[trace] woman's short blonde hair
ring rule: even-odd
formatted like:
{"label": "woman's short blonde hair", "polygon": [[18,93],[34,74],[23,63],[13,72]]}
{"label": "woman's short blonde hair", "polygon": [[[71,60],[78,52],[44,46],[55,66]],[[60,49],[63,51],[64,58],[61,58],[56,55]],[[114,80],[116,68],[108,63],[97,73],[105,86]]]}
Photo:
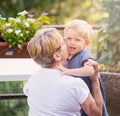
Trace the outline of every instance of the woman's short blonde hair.
{"label": "woman's short blonde hair", "polygon": [[55,51],[59,48],[60,48],[61,44],[62,37],[60,33],[54,28],[48,28],[44,29],[38,30],[34,36],[29,42],[27,46],[28,51],[30,55],[33,59],[33,60],[39,64],[43,67],[49,68],[53,66],[55,61],[54,60],[53,55]]}
{"label": "woman's short blonde hair", "polygon": [[93,30],[90,24],[89,24],[85,21],[83,20],[75,19],[71,21],[65,25],[64,34],[65,36],[66,34],[66,32],[70,29],[74,30],[79,33],[80,37],[82,37],[86,40],[89,40],[90,41],[93,35]]}

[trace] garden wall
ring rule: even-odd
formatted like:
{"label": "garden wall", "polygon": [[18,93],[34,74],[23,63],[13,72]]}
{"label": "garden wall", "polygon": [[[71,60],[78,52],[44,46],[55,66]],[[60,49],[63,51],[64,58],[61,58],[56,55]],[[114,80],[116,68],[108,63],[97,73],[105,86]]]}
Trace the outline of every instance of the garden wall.
{"label": "garden wall", "polygon": [[110,115],[111,116],[120,116],[120,73],[116,73],[104,72],[100,72],[102,83],[103,81],[103,85],[106,93],[107,105],[108,111]]}

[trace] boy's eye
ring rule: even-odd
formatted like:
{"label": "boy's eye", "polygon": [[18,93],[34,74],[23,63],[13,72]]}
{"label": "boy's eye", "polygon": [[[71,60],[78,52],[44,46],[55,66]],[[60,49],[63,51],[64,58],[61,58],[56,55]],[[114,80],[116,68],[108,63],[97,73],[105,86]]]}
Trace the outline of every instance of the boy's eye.
{"label": "boy's eye", "polygon": [[76,39],[76,41],[82,41],[80,39]]}
{"label": "boy's eye", "polygon": [[66,38],[67,40],[71,40],[71,38]]}
{"label": "boy's eye", "polygon": [[72,38],[68,38],[66,39],[70,39]]}

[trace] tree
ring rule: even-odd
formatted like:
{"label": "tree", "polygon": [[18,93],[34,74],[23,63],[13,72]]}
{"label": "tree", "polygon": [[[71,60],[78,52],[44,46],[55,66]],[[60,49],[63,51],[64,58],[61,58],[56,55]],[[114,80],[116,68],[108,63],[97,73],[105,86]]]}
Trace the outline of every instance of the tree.
{"label": "tree", "polygon": [[16,16],[18,12],[20,12],[24,10],[27,10],[29,12],[34,13],[36,17],[38,17],[44,12],[48,12],[50,17],[51,17],[53,24],[63,24],[72,19],[77,18],[83,19],[88,21],[89,23],[93,23],[95,24],[100,20],[101,16],[100,10],[102,7],[101,2],[98,0],[68,0],[44,0],[46,1],[42,0],[0,0],[0,11],[2,16],[5,17],[14,17]]}
{"label": "tree", "polygon": [[48,10],[52,9],[53,6],[55,2],[56,1],[58,0],[45,0],[47,1],[41,0],[33,0],[35,1],[31,0],[0,0],[0,11],[2,16],[5,17],[14,17],[16,16],[18,12],[20,12],[24,10],[31,11],[31,13],[33,13],[37,16],[41,15],[44,11],[50,11]]}
{"label": "tree", "polygon": [[118,0],[103,0],[104,10],[105,11],[104,14],[105,17],[102,18],[101,23],[103,25],[99,33],[99,50],[98,54],[99,58],[98,62],[101,63],[105,64],[106,68],[107,66],[108,71],[115,71],[120,72],[120,6],[119,8],[120,4],[120,1]]}

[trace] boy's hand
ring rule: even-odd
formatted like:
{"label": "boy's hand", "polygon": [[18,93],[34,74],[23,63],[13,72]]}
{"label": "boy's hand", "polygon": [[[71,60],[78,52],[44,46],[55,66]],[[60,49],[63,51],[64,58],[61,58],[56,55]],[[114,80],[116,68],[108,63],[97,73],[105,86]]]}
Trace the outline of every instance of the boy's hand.
{"label": "boy's hand", "polygon": [[56,65],[56,68],[62,72],[62,74],[67,74],[67,73],[69,69],[68,69],[64,67],[62,66],[64,65],[58,64],[60,65]]}

